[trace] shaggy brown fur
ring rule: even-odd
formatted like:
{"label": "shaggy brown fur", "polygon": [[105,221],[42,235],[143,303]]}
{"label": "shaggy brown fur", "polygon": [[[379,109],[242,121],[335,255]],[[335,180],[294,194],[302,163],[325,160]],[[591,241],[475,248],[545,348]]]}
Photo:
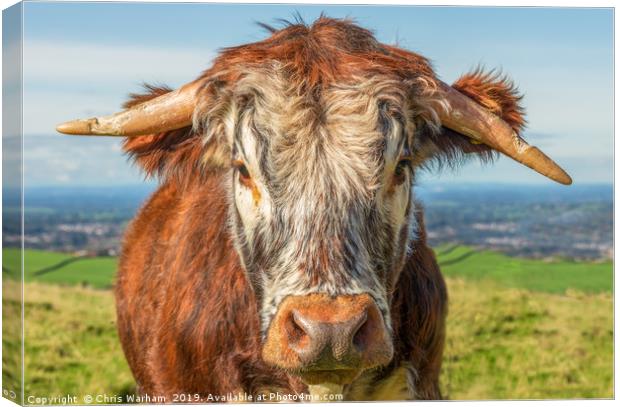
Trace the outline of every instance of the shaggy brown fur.
{"label": "shaggy brown fur", "polygon": [[427,59],[415,53],[391,46],[379,43],[370,31],[355,25],[350,21],[321,17],[309,26],[302,24],[291,24],[280,30],[273,30],[271,36],[263,41],[225,49],[215,61],[212,68],[206,71],[203,76],[210,77],[217,75],[218,79],[226,81],[237,81],[246,69],[258,68],[272,61],[282,61],[290,74],[291,81],[303,83],[302,91],[308,92],[315,88],[342,81],[360,74],[394,76],[404,81],[412,79],[412,74],[425,77],[429,82],[434,83],[434,73]]}
{"label": "shaggy brown fur", "polygon": [[[199,132],[185,128],[176,131],[127,139],[123,148],[148,175],[160,176],[162,185],[141,210],[126,232],[116,290],[119,335],[130,366],[142,393],[151,395],[198,394],[201,402],[209,394],[243,391],[257,394],[263,391],[299,392],[307,390],[299,380],[266,365],[260,358],[261,341],[256,301],[232,244],[226,223],[228,209],[222,179],[225,173],[202,164],[213,145],[203,145]],[[291,25],[264,41],[225,50],[203,76],[209,79],[208,92],[225,89],[248,70],[275,59],[287,64],[292,80],[299,80],[310,96],[314,90],[362,72],[388,73],[408,81],[412,76],[423,77],[432,85],[435,76],[427,60],[416,54],[376,42],[369,32],[344,21],[321,18],[311,26]],[[412,367],[416,398],[440,399],[439,376],[444,338],[447,297],[444,282],[431,249],[427,247],[422,215],[419,211],[420,235],[392,293],[391,311],[393,319],[395,355],[391,364],[373,373],[368,386],[388,376],[405,361]],[[525,123],[518,93],[508,79],[477,70],[460,78],[453,86],[506,120],[518,132]],[[431,141],[437,146],[437,158],[452,162],[463,153],[476,153],[483,158],[490,156],[488,148],[470,143],[466,137],[445,129]],[[127,107],[170,91],[152,87],[146,94],[133,96]]]}

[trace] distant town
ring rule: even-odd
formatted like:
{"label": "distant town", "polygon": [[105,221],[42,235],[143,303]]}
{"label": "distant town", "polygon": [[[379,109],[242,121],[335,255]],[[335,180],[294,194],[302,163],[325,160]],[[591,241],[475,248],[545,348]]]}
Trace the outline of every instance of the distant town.
{"label": "distant town", "polygon": [[[424,209],[426,225],[431,246],[436,247],[447,244],[464,244],[483,249],[491,249],[515,256],[542,259],[558,258],[590,261],[607,260],[613,258],[613,190],[611,185],[591,185],[566,187],[556,186],[470,185],[422,185],[417,190],[417,199]],[[153,189],[153,185],[134,187],[84,188],[55,188],[51,187],[27,189],[25,195],[25,232],[24,243],[26,248],[65,252],[83,256],[117,256],[127,224]],[[15,194],[4,190],[3,245],[17,248],[20,244],[19,202]]]}
{"label": "distant town", "polygon": [[543,259],[548,258],[560,258],[580,260],[607,260],[613,258],[613,186],[534,186],[530,187],[498,186],[471,186],[431,188],[424,195],[426,223],[431,245],[438,245],[446,243],[462,244],[499,251],[514,256]]}

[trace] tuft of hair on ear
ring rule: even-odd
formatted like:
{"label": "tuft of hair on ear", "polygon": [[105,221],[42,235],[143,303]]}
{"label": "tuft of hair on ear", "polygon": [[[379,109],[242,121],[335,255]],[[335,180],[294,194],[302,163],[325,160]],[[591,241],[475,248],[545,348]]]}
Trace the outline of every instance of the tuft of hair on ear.
{"label": "tuft of hair on ear", "polygon": [[494,114],[500,117],[512,127],[514,131],[518,134],[523,130],[526,124],[525,115],[525,110],[520,104],[523,98],[523,96],[510,78],[499,71],[491,70],[485,73],[482,67],[477,67],[472,71],[461,76],[452,86],[454,88],[472,99]]}
{"label": "tuft of hair on ear", "polygon": [[[155,177],[161,180],[173,179],[182,184],[189,179],[199,177],[206,174],[210,168],[207,168],[205,157],[210,153],[212,146],[204,144],[200,135],[193,131],[191,125],[180,129],[159,133],[127,138],[123,141],[123,149],[130,159],[145,171],[147,177]],[[159,86],[144,84],[145,93],[133,93],[129,95],[129,100],[123,104],[124,108],[129,108],[170,92],[172,90],[165,86]]]}
{"label": "tuft of hair on ear", "polygon": [[[526,126],[525,111],[521,104],[523,96],[510,78],[499,71],[494,70],[486,71],[481,67],[476,67],[475,69],[461,76],[457,81],[453,83],[452,87],[470,98],[494,114],[500,117],[513,128],[516,133],[520,134]],[[454,169],[471,158],[476,158],[485,163],[493,162],[500,154],[483,144],[473,143],[471,139],[446,127],[442,127],[440,134],[432,137],[434,146],[436,151],[431,160],[426,165],[432,167],[440,167],[447,166]]]}

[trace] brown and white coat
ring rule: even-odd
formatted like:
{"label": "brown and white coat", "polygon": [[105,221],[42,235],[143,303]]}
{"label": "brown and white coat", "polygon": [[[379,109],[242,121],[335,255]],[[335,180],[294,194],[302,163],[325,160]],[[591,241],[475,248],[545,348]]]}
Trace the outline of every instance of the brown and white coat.
{"label": "brown and white coat", "polygon": [[[505,77],[477,70],[460,78],[451,88],[439,81],[425,57],[377,42],[370,32],[347,21],[322,17],[309,26],[298,22],[272,32],[268,40],[223,50],[210,69],[190,85],[192,99],[174,99],[184,121],[176,125],[166,114],[135,131],[132,120],[163,103],[168,111],[176,94],[165,88],[149,88],[145,95],[134,95],[126,107],[132,115],[75,122],[59,130],[71,133],[108,133],[129,135],[123,148],[148,175],[160,177],[161,185],[141,210],[126,233],[116,289],[119,334],[127,359],[142,393],[151,395],[196,394],[204,401],[209,394],[282,392],[297,395],[325,382],[337,382],[346,400],[441,399],[439,381],[447,307],[446,289],[432,250],[427,246],[422,209],[414,194],[416,174],[439,164],[455,165],[469,155],[489,161],[498,150],[550,177],[568,184],[569,177],[542,153],[517,137],[525,122],[517,90]],[[348,336],[333,332],[346,328],[359,308],[360,320]],[[478,117],[478,122],[462,123],[463,113]],[[487,126],[511,136],[493,138]],[[322,341],[320,347],[299,350],[310,341]]]}

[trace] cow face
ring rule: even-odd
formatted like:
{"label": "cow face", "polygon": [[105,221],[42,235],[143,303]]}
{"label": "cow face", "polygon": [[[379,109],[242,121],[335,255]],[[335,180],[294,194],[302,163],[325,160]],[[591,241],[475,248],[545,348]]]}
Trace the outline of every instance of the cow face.
{"label": "cow face", "polygon": [[[325,371],[331,371],[331,381],[346,381],[363,369],[388,363],[393,354],[390,331],[389,298],[417,229],[412,184],[423,154],[415,133],[432,128],[434,124],[422,117],[432,117],[424,96],[425,84],[412,81],[406,86],[394,78],[378,76],[360,77],[307,92],[290,78],[283,67],[273,64],[269,69],[252,71],[237,82],[230,95],[227,141],[232,165],[230,171],[230,220],[238,253],[260,303],[260,318],[265,341],[263,356],[267,361],[284,368],[303,371],[308,381],[324,379]],[[418,94],[416,105],[412,102],[411,94]]]}

